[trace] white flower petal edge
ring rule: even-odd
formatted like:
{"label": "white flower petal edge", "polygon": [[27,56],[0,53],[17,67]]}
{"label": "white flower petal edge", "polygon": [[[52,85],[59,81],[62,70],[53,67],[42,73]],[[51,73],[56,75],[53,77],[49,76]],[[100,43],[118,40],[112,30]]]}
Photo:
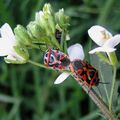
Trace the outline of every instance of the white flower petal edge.
{"label": "white flower petal edge", "polygon": [[69,47],[68,50],[68,54],[71,61],[76,60],[74,59],[79,59],[83,60],[84,58],[84,53],[83,48],[80,44],[76,43],[78,44],[75,44]]}
{"label": "white flower petal edge", "polygon": [[95,25],[91,27],[88,31],[88,33],[91,38],[97,45],[102,46],[106,41],[107,40],[111,38],[112,36],[112,34],[103,27],[98,25]]}
{"label": "white flower petal edge", "polygon": [[6,45],[10,47],[12,43],[13,45],[15,41],[15,37],[13,33],[11,28],[8,23],[6,23],[0,28],[1,36],[4,40],[5,42],[6,40]]}
{"label": "white flower petal edge", "polygon": [[98,47],[88,52],[91,54],[93,54],[97,52],[112,52],[116,50],[115,48],[105,47]]}
{"label": "white flower petal edge", "polygon": [[54,84],[59,84],[63,82],[70,74],[65,72],[64,72],[63,73],[59,75],[57,79],[55,80]]}
{"label": "white flower petal edge", "polygon": [[120,34],[118,34],[116,35],[107,41],[106,42],[103,46],[104,48],[104,46],[113,48],[120,43]]}
{"label": "white flower petal edge", "polygon": [[5,44],[7,44],[7,41],[2,38],[0,38],[0,56],[6,56],[10,51],[11,50],[7,49],[9,47]]}
{"label": "white flower petal edge", "polygon": [[0,29],[1,36],[0,41],[0,56],[5,56],[9,54],[11,50],[15,43],[15,37],[10,26],[8,25],[10,24],[5,23]]}

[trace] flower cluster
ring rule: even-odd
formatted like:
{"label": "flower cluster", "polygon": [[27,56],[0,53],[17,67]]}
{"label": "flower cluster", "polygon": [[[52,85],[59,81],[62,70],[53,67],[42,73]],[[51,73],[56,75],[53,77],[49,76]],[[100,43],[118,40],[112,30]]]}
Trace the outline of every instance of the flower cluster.
{"label": "flower cluster", "polygon": [[5,62],[10,63],[17,64],[21,64],[26,63],[29,59],[29,54],[28,50],[32,48],[42,49],[44,51],[49,47],[62,49],[61,43],[57,40],[56,31],[59,31],[60,35],[60,39],[65,38],[62,40],[68,40],[69,38],[67,27],[69,26],[69,17],[64,14],[64,10],[62,9],[55,13],[54,12],[52,9],[50,4],[45,4],[42,11],[36,12],[35,19],[35,20],[29,23],[26,28],[20,25],[16,25],[18,26],[14,29],[14,33],[9,25],[10,24],[5,23],[0,29],[0,35],[1,33],[0,40],[0,56],[3,56],[5,60]]}
{"label": "flower cluster", "polygon": [[[25,63],[29,60],[29,56],[28,49],[34,48],[41,49],[45,51],[50,47],[56,49],[58,49],[64,51],[64,41],[69,40],[68,30],[67,29],[69,25],[69,17],[64,14],[64,10],[60,9],[58,12],[54,12],[50,4],[45,4],[43,8],[43,10],[36,12],[35,16],[35,20],[29,23],[25,29],[23,26],[19,25],[14,29],[14,34],[10,26],[6,23],[0,28],[0,34],[1,32],[0,40],[1,44],[0,45],[0,56],[3,56],[6,62],[8,63],[21,64]],[[88,31],[88,33],[91,38],[99,47],[96,48],[88,52],[91,54],[95,53],[106,52],[110,58],[111,57],[112,57],[110,53],[112,53],[117,49],[114,47],[120,43],[120,34],[118,34],[114,36],[108,31],[103,27],[98,25],[96,25],[91,27]],[[77,59],[83,59],[84,57],[82,46],[78,44],[68,48],[68,51],[67,51],[71,61],[77,57]]]}

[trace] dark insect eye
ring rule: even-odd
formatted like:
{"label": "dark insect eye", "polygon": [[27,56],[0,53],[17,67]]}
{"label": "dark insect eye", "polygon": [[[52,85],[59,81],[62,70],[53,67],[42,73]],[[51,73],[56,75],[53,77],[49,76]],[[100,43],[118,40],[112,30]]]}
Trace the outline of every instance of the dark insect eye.
{"label": "dark insect eye", "polygon": [[48,62],[53,63],[54,61],[54,57],[52,56],[50,56],[50,61]]}
{"label": "dark insect eye", "polygon": [[70,64],[70,60],[68,58],[64,58],[61,60],[61,64],[64,66],[68,66]]}

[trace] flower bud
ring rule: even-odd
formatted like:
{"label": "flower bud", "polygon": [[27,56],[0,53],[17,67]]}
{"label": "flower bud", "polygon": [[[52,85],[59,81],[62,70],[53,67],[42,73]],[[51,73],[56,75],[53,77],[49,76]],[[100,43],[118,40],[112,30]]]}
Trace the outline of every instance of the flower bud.
{"label": "flower bud", "polygon": [[49,27],[52,31],[53,35],[55,32],[55,26],[54,13],[50,4],[45,4],[43,8],[43,11],[45,15],[46,20],[47,19]]}
{"label": "flower bud", "polygon": [[45,4],[43,8],[43,12],[46,14],[50,14],[54,12],[53,11],[51,6],[48,2],[47,4]]}
{"label": "flower bud", "polygon": [[32,41],[28,33],[27,32],[27,31],[23,26],[19,25],[14,29],[16,40],[17,38],[18,42],[24,44],[22,45],[30,46],[32,43]]}
{"label": "flower bud", "polygon": [[55,24],[54,15],[52,11],[52,9],[50,5],[51,4],[45,4],[44,8],[43,6],[43,11],[40,11],[36,13],[35,20],[38,25],[43,29],[44,29],[47,35],[50,36],[54,34],[55,32]]}
{"label": "flower bud", "polygon": [[36,13],[35,17],[35,21],[41,28],[45,30],[48,26],[47,27],[46,21],[44,15],[45,14],[41,11],[40,11]]}
{"label": "flower bud", "polygon": [[56,11],[55,17],[56,23],[58,23],[62,29],[64,29],[68,27],[69,25],[69,17],[64,14],[64,9],[60,9],[57,13]]}
{"label": "flower bud", "polygon": [[35,22],[30,22],[27,27],[28,32],[30,36],[32,39],[36,39],[38,42],[40,39],[40,38],[45,36],[45,30],[44,30]]}

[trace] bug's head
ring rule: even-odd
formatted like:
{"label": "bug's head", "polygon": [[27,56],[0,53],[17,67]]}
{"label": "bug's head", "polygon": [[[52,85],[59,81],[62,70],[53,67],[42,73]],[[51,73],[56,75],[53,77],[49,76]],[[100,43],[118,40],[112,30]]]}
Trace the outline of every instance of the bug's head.
{"label": "bug's head", "polygon": [[52,67],[55,63],[56,62],[55,51],[51,49],[49,49],[45,52],[44,57],[44,64],[50,67]]}
{"label": "bug's head", "polygon": [[55,69],[66,69],[67,65],[68,67],[70,63],[69,57],[68,59],[67,55],[62,52],[58,50],[50,49],[48,49],[44,55],[44,64],[48,66],[49,67],[53,67]]}

